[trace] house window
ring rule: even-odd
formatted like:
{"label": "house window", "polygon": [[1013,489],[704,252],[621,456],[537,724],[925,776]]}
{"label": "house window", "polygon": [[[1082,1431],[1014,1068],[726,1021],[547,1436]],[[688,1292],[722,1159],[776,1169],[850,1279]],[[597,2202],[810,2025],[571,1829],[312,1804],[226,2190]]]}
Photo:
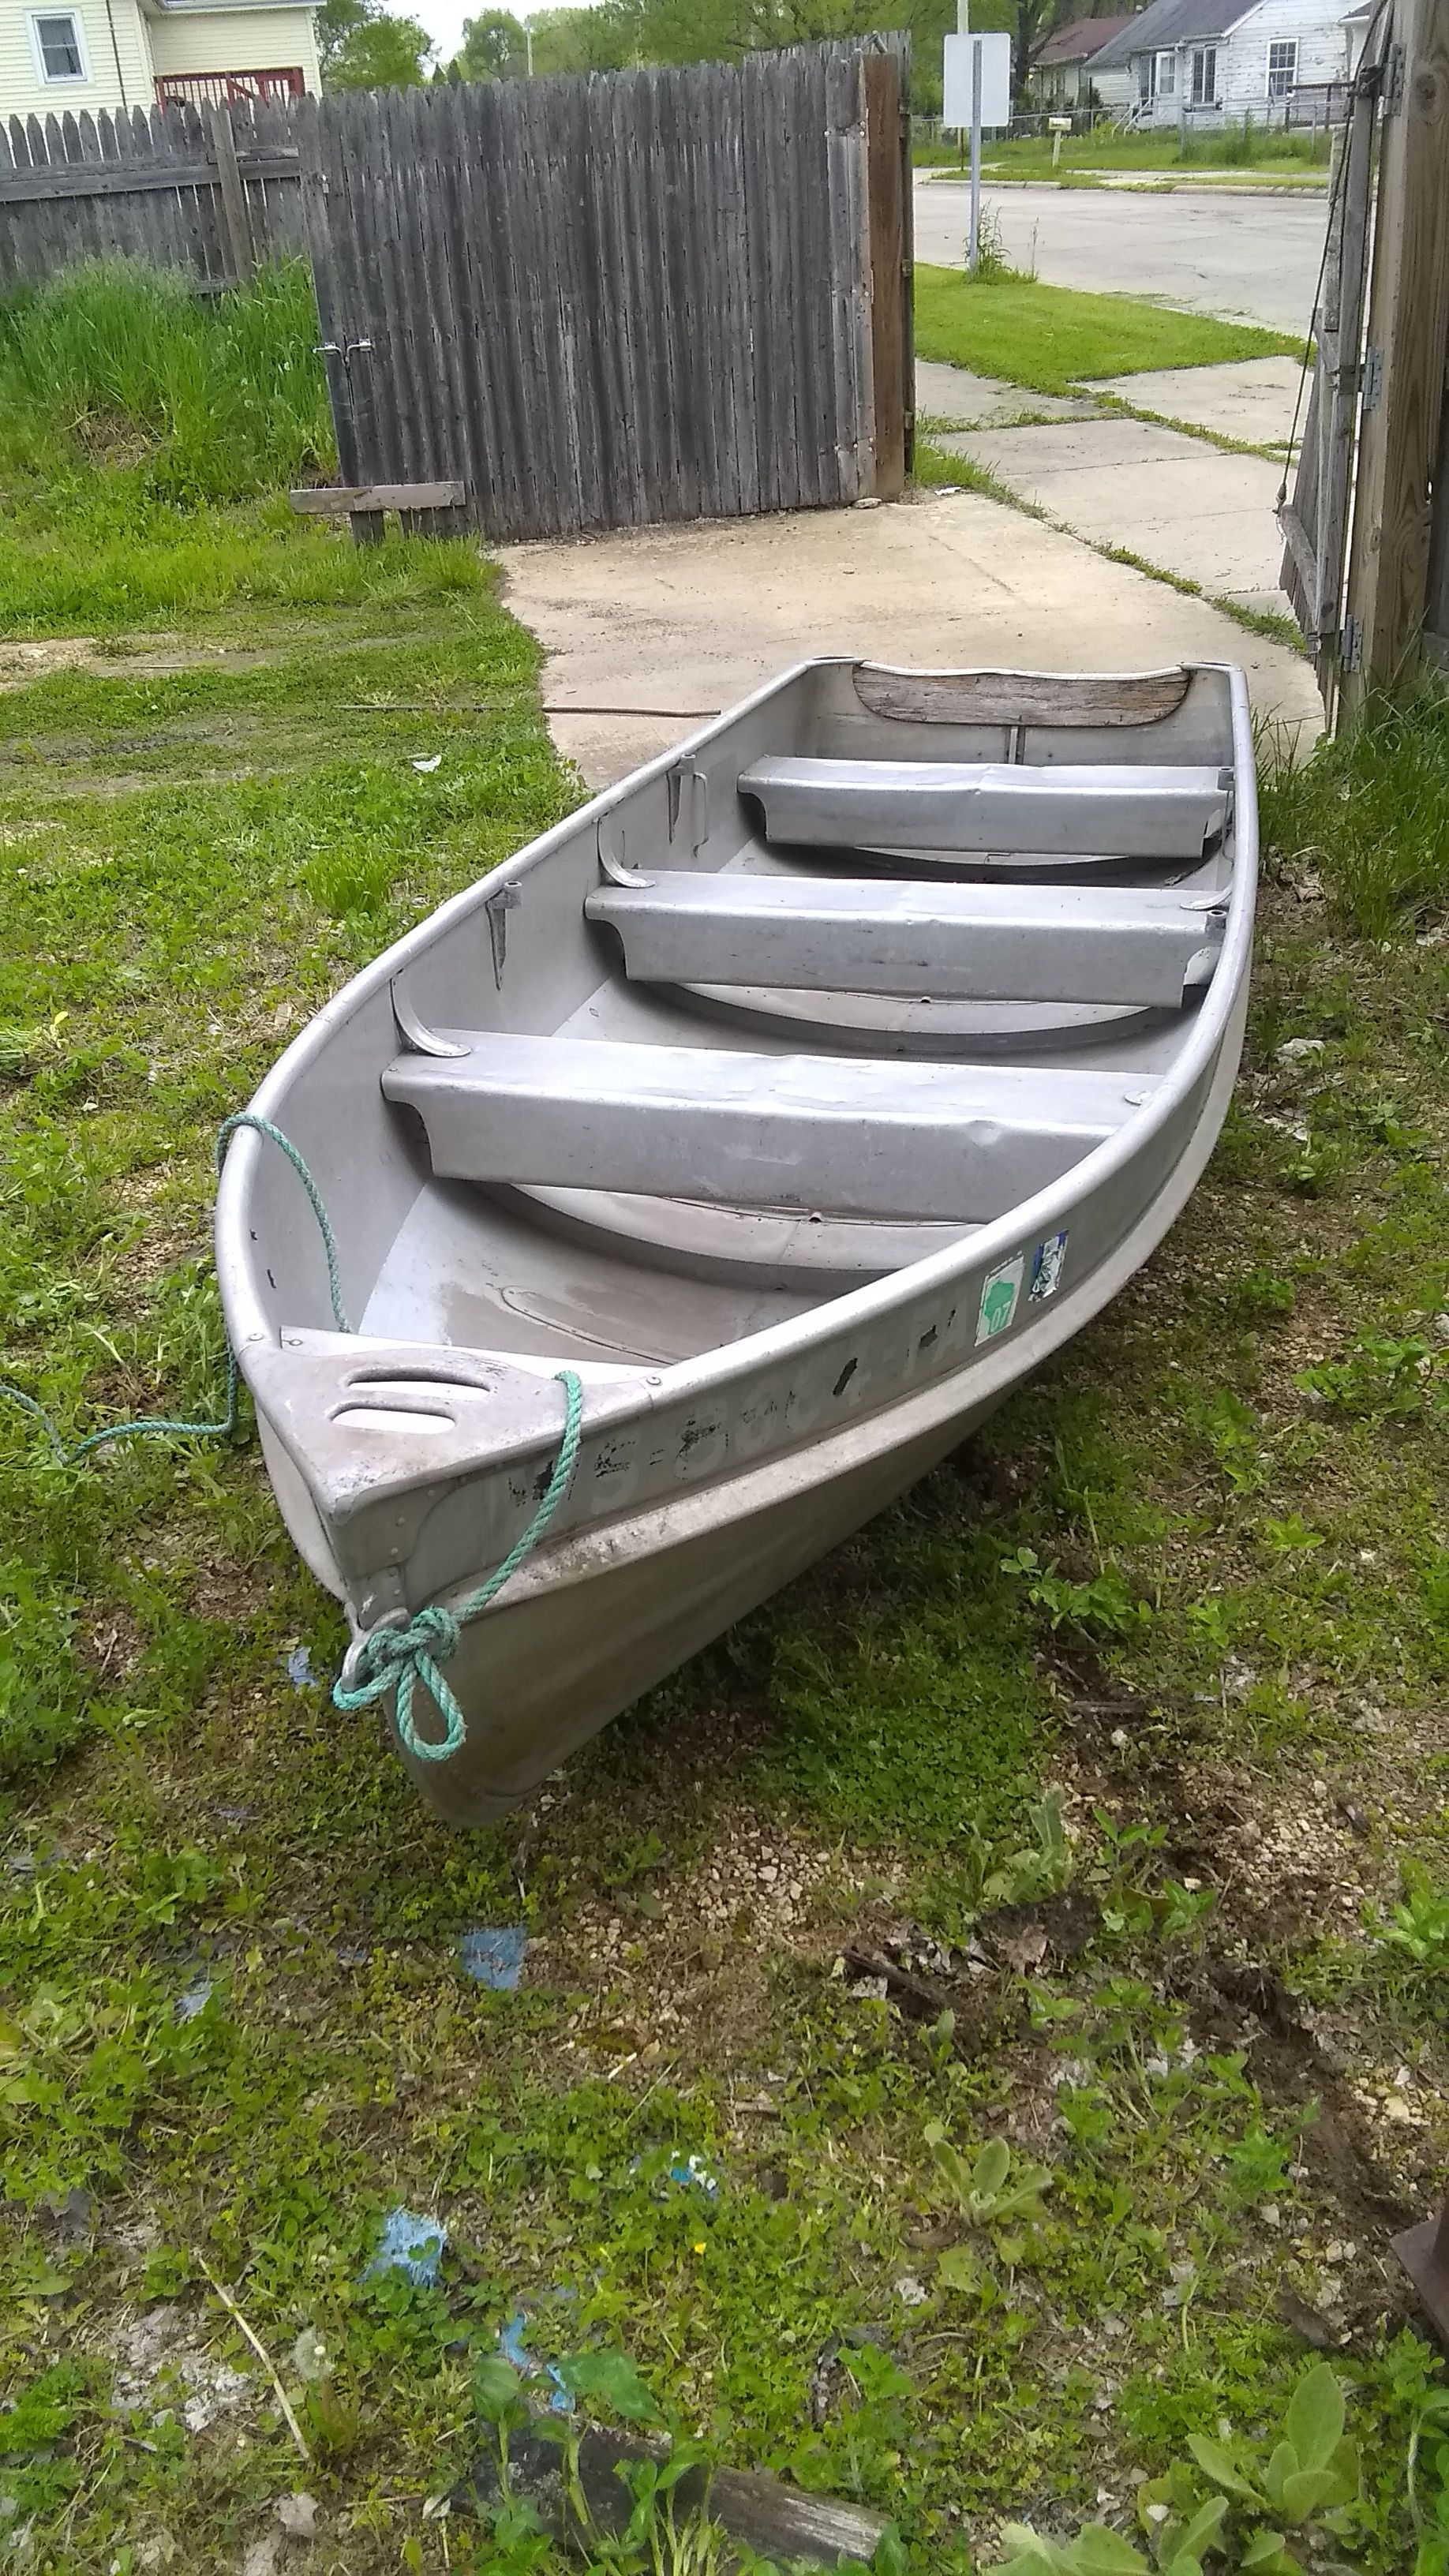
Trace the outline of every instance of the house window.
{"label": "house window", "polygon": [[1267,96],[1270,101],[1283,99],[1292,91],[1296,82],[1298,39],[1271,42],[1268,49],[1267,82]]}
{"label": "house window", "polygon": [[1176,68],[1175,55],[1170,52],[1163,52],[1157,58],[1156,88],[1158,97],[1172,97],[1175,91],[1175,76]]}
{"label": "house window", "polygon": [[29,25],[32,54],[38,80],[47,85],[86,83],[90,77],[80,18],[75,12],[30,13]]}
{"label": "house window", "polygon": [[1144,103],[1150,103],[1156,95],[1157,59],[1156,55],[1147,55],[1138,58],[1137,66],[1139,99]]}
{"label": "house window", "polygon": [[1195,50],[1192,57],[1192,103],[1194,107],[1212,107],[1216,105],[1216,47],[1210,46]]}

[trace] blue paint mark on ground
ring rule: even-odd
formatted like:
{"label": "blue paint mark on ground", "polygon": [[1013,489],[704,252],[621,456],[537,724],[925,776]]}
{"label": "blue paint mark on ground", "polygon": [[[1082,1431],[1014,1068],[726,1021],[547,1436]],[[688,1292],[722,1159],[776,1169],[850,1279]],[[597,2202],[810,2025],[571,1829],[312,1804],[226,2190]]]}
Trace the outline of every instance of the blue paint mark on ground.
{"label": "blue paint mark on ground", "polygon": [[528,1945],[528,1934],[523,1925],[492,1928],[477,1928],[464,1933],[460,1942],[460,1958],[465,1974],[494,1991],[512,1991],[517,1988]]}
{"label": "blue paint mark on ground", "polygon": [[447,2242],[447,2228],[437,2219],[421,2216],[400,2205],[388,2213],[384,2221],[378,2251],[361,2276],[365,2282],[399,2270],[418,2285],[428,2285],[437,2281],[443,2251]]}
{"label": "blue paint mark on ground", "polygon": [[526,2311],[519,2309],[505,2324],[500,2334],[498,2350],[522,2378],[531,2378],[546,2375],[553,2385],[549,2401],[550,2411],[561,2416],[575,2412],[575,2399],[555,2365],[541,2362],[526,2350],[525,2337],[529,2322]]}

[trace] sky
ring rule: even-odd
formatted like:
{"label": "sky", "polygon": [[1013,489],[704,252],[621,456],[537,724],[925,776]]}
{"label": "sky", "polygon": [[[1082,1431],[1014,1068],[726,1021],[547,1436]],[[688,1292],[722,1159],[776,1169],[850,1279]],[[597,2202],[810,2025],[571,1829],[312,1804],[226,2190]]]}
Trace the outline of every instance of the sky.
{"label": "sky", "polygon": [[[520,5],[520,0],[385,0],[393,14],[414,16],[425,26],[438,49],[440,60],[446,62],[458,51],[465,18],[479,14],[490,5],[510,7],[521,19],[530,14],[527,5]],[[573,5],[589,5],[589,0],[573,0]]]}
{"label": "sky", "polygon": [[479,13],[485,0],[389,0],[394,14],[415,16],[426,28],[438,49],[440,60],[447,61],[458,51],[464,18]]}

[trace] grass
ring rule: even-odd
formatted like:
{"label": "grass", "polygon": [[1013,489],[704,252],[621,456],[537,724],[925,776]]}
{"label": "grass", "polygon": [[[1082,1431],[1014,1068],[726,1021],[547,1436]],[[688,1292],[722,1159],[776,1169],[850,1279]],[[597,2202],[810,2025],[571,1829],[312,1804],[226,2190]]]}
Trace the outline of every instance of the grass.
{"label": "grass", "polygon": [[[1271,2434],[1322,2335],[1365,2461],[1352,2558],[1364,2576],[1403,2576],[1418,2547],[1405,2474],[1417,2427],[1426,2522],[1449,2486],[1430,2418],[1445,2385],[1382,2252],[1391,2225],[1432,2200],[1445,2154],[1449,1851],[1440,1720],[1448,1654],[1445,1164],[1441,719],[1429,703],[1267,780],[1268,887],[1246,1074],[1212,1170],[1159,1258],[1045,1375],[905,1501],[608,1730],[521,1819],[461,1837],[427,1819],[378,1735],[327,1704],[343,1624],[285,1541],[255,1448],[139,1446],[64,1470],[0,1407],[0,2120],[6,2196],[0,2240],[0,2509],[39,2576],[238,2566],[298,2487],[318,2499],[317,2576],[563,2569],[521,2522],[480,2522],[466,2488],[501,2408],[498,2337],[633,2405],[609,2352],[628,2354],[666,2420],[730,2458],[873,2503],[899,2522],[911,2576],[958,2576],[993,2559],[1004,2515],[1064,2534],[1094,2515],[1125,2525],[1194,2436]],[[206,1252],[211,1133],[309,1011],[386,938],[558,814],[580,791],[547,745],[533,645],[499,607],[492,578],[435,593],[424,547],[399,546],[396,635],[368,628],[375,602],[275,617],[244,602],[194,610],[192,669],[56,671],[0,698],[0,1367],[78,1431],[123,1410],[208,1404],[221,1351]],[[367,2277],[385,2213],[399,2204],[447,2224],[437,2278]],[[518,1991],[492,1995],[461,1973],[462,1930],[523,1920],[531,1945]],[[906,2019],[846,1955],[904,1956],[949,1995],[949,2013]],[[220,2283],[276,2365],[310,2455],[304,2462]],[[1365,897],[1377,814],[1390,850]]]}
{"label": "grass", "polygon": [[264,272],[250,287],[203,303],[177,274],[121,260],[70,269],[42,289],[16,292],[0,304],[0,471],[7,501],[0,527],[0,636],[113,635],[165,622],[184,626],[215,608],[236,605],[281,612],[372,603],[384,618],[418,600],[478,590],[477,558],[464,546],[359,550],[333,530],[293,522],[284,487],[336,471],[309,274],[299,261]]}
{"label": "grass", "polygon": [[[986,145],[982,167],[993,179],[1054,180],[1061,184],[1105,174],[1156,172],[1187,177],[1220,170],[1277,183],[1322,184],[1327,172],[1327,140],[1302,134],[1267,133],[1260,125],[1227,122],[1218,131],[1192,135],[1181,141],[1176,133],[1125,133],[1100,124],[1088,135],[1064,137],[1058,163],[1053,163],[1052,137],[1025,137]],[[960,161],[956,146],[917,146],[917,163],[929,152],[929,166],[945,166]]]}
{"label": "grass", "polygon": [[975,282],[962,271],[919,265],[916,271],[916,344],[919,356],[941,360],[1043,393],[1065,395],[1085,380],[1166,368],[1214,364],[1278,354],[1302,357],[1302,343],[1256,326],[1232,324],[1125,296],[1089,293],[1046,285],[1016,273]]}
{"label": "grass", "polygon": [[1360,935],[1376,940],[1416,925],[1432,931],[1449,907],[1449,850],[1442,823],[1449,806],[1449,709],[1440,691],[1430,683],[1405,706],[1386,701],[1371,707],[1360,727],[1307,763],[1287,758],[1275,773],[1266,804],[1267,828],[1308,866],[1322,867],[1339,920]]}

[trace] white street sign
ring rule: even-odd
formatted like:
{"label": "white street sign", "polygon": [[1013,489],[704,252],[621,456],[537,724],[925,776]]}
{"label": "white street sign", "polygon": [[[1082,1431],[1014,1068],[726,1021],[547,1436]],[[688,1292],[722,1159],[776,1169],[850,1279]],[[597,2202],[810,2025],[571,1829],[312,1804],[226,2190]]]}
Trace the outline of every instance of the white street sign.
{"label": "white street sign", "polygon": [[983,128],[1004,128],[1010,123],[1012,38],[1006,33],[948,34],[944,40],[943,126],[969,132],[972,122],[973,54],[979,52],[981,65],[980,122]]}

